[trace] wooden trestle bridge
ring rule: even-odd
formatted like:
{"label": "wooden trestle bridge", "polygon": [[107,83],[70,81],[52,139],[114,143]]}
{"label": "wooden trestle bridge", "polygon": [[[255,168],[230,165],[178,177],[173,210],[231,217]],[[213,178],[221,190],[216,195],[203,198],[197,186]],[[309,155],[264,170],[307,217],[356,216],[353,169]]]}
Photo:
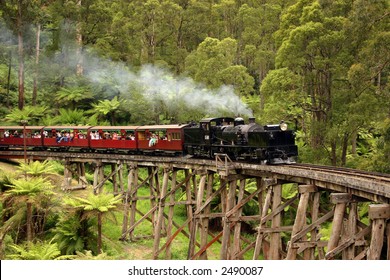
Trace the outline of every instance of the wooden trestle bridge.
{"label": "wooden trestle bridge", "polygon": [[[223,155],[217,155],[215,161],[186,158],[166,157],[149,157],[119,154],[63,153],[27,151],[28,160],[50,159],[63,161],[65,166],[63,190],[91,186],[85,176],[86,165],[94,170],[93,191],[98,194],[107,180],[112,181],[114,193],[123,196],[123,208],[124,214],[121,239],[133,241],[143,238],[153,239],[153,259],[171,259],[176,238],[180,233],[188,237],[188,259],[207,259],[213,246],[218,246],[221,259],[241,259],[249,254],[252,259],[303,259],[308,260],[355,259],[390,259],[390,176],[348,169],[341,169],[311,165],[292,165],[274,166],[232,162]],[[23,151],[1,151],[0,158],[23,158]],[[186,208],[186,221],[175,219],[175,207]],[[137,207],[142,201],[150,203],[150,210],[143,214]],[[332,223],[329,241],[325,240],[320,230],[328,226]],[[136,230],[143,223],[150,223],[150,231],[146,234]],[[250,224],[253,231],[249,234],[242,234],[244,226]],[[291,186],[294,191],[283,196],[283,189]],[[245,211],[250,204],[252,211]],[[71,186],[77,180],[77,186]]]}

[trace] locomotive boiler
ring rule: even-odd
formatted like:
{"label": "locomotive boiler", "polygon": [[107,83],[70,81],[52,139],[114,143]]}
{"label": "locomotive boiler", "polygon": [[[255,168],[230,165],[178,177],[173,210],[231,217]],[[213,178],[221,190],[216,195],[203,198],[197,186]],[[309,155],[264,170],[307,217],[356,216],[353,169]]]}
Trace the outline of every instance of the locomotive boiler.
{"label": "locomotive boiler", "polygon": [[298,154],[297,146],[295,144],[295,135],[294,131],[288,129],[286,123],[282,122],[276,125],[268,125],[262,126],[256,123],[254,118],[250,118],[248,124],[245,123],[243,118],[233,118],[228,117],[224,118],[207,118],[200,121],[199,124],[189,126],[184,128],[184,149],[185,153],[193,156],[213,158],[216,153],[222,153],[227,154],[232,160],[246,160],[272,164],[294,163],[295,159]]}

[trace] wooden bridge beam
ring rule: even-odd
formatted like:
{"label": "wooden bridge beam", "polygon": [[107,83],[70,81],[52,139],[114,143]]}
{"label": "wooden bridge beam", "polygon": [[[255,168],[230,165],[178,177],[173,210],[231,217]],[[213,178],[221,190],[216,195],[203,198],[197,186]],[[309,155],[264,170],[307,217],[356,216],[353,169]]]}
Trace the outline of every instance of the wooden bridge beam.
{"label": "wooden bridge beam", "polygon": [[334,217],[332,224],[332,229],[330,237],[327,248],[329,252],[330,251],[337,247],[338,244],[341,237],[341,233],[343,224],[344,215],[346,208],[347,203],[351,201],[352,195],[347,193],[332,193],[330,197],[331,202],[335,204]]}
{"label": "wooden bridge beam", "polygon": [[[367,253],[367,260],[378,260],[380,259],[385,237],[385,229],[389,235],[389,230],[387,224],[390,217],[390,204],[378,204],[376,205],[369,205],[369,217],[372,221],[372,230],[371,241],[369,249]],[[387,252],[387,257],[389,260],[389,252]],[[386,238],[389,240],[389,237]]]}
{"label": "wooden bridge beam", "polygon": [[[306,214],[309,202],[310,197],[310,193],[316,192],[317,188],[312,185],[301,185],[297,188],[300,194],[300,198],[297,211],[296,217],[294,222],[293,229],[291,235],[292,237],[296,236],[299,232],[303,230],[303,229],[306,224],[306,220],[307,216]],[[287,248],[287,255],[286,259],[291,260],[295,260],[297,256],[298,249],[294,245],[293,239],[289,241]],[[301,237],[306,242],[306,234]]]}

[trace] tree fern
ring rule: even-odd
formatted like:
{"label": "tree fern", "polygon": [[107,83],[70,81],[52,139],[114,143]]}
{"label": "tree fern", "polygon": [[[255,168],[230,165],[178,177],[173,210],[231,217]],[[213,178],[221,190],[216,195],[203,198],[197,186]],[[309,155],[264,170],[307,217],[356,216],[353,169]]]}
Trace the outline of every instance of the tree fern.
{"label": "tree fern", "polygon": [[6,255],[6,259],[19,260],[54,260],[58,258],[61,254],[56,243],[52,244],[50,240],[50,242],[39,242],[35,243],[27,242],[21,245],[15,245],[17,244],[8,245],[13,252]]}
{"label": "tree fern", "polygon": [[43,175],[54,174],[55,174],[54,169],[54,168],[51,163],[47,160],[46,160],[42,162],[38,161],[34,161],[29,163],[21,163],[19,169],[22,173],[29,175],[33,177],[38,177]]}

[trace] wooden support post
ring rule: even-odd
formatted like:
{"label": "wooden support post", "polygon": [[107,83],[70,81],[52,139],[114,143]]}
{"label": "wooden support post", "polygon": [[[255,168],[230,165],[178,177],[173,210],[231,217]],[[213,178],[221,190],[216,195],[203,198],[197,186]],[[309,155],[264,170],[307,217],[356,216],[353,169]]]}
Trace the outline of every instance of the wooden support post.
{"label": "wooden support post", "polygon": [[[312,222],[313,223],[317,220],[319,216],[320,202],[320,191],[319,193],[318,190],[312,194],[311,214]],[[310,233],[310,241],[312,242],[316,242],[318,241],[317,236],[318,231],[318,227],[315,227]],[[310,248],[308,249],[307,249],[309,256],[310,261],[315,259],[315,248]],[[322,250],[318,247],[318,251]],[[320,251],[319,254],[320,256]]]}
{"label": "wooden support post", "polygon": [[124,164],[122,162],[121,165],[121,169],[120,167],[118,171],[119,183],[119,193],[123,193],[124,191],[124,187],[123,172],[123,168]]}
{"label": "wooden support post", "polygon": [[67,161],[66,159],[64,166],[64,179],[63,190],[67,190],[70,189],[71,185],[72,178],[72,174],[70,170],[71,168],[71,164],[68,159]]}
{"label": "wooden support post", "polygon": [[[279,260],[280,258],[279,250],[281,242],[280,236],[281,236],[280,232],[277,232],[277,231],[270,234],[270,244],[269,259],[272,260]],[[274,213],[282,201],[282,185],[279,184],[274,186],[273,187],[272,212],[273,211]],[[280,227],[281,223],[281,217],[280,213],[279,213],[272,218],[272,230],[277,229]]]}
{"label": "wooden support post", "polygon": [[381,257],[381,253],[384,241],[384,237],[385,229],[387,228],[386,224],[388,219],[390,219],[390,204],[379,204],[375,205],[369,205],[369,217],[372,221],[372,231],[370,247],[367,253],[367,260],[379,260]]}
{"label": "wooden support post", "polygon": [[[191,230],[193,219],[193,209],[191,203],[192,199],[191,186],[190,180],[187,180],[185,184],[185,189],[187,201],[188,202],[186,206],[187,218],[190,219],[189,228],[189,230]],[[185,172],[185,176],[186,178],[190,175],[189,170],[186,169]]]}
{"label": "wooden support post", "polygon": [[262,230],[263,226],[263,218],[268,214],[268,210],[270,206],[272,197],[272,188],[268,187],[267,193],[261,213],[261,217],[260,222],[258,227],[258,231],[256,240],[254,253],[253,258],[253,260],[257,260],[259,258],[262,246],[264,234],[261,230]]}
{"label": "wooden support post", "polygon": [[[316,192],[315,186],[309,185],[302,185],[298,187],[298,189],[300,194],[300,198],[299,202],[296,216],[291,236],[292,237],[300,232],[303,228],[306,223],[306,213],[309,200],[311,191],[312,192]],[[297,251],[298,249],[293,246],[294,242],[290,239],[287,250],[287,257],[285,257],[289,260],[295,260],[297,255]]]}
{"label": "wooden support post", "polygon": [[103,168],[102,163],[99,159],[97,162],[96,160],[96,164],[94,172],[94,177],[93,186],[94,194],[96,194],[100,192],[100,191],[98,187],[99,183],[103,173]]}
{"label": "wooden support post", "polygon": [[[194,215],[194,219],[191,225],[189,247],[187,259],[192,259],[195,253],[196,237],[197,228],[199,228],[201,237],[205,235],[202,223],[202,218],[196,217],[199,215]],[[196,195],[196,210],[198,213],[198,211],[202,205],[204,194],[205,187],[206,183],[206,173],[202,172],[201,177],[199,183],[199,188]],[[207,233],[206,231],[206,235],[207,237]]]}
{"label": "wooden support post", "polygon": [[[238,221],[234,227],[234,233],[233,246],[232,259],[242,259],[242,257],[238,258],[238,255],[241,251],[241,223],[242,222]],[[243,199],[245,190],[246,180],[247,179],[241,179],[240,182],[237,200],[237,206],[238,204],[239,206]],[[239,220],[240,216],[241,218],[242,212],[242,207],[241,207],[236,210],[236,214],[235,217]]]}
{"label": "wooden support post", "polygon": [[158,203],[157,218],[156,225],[154,233],[154,238],[153,255],[153,259],[158,259],[159,246],[160,240],[163,224],[165,220],[164,214],[165,198],[165,197],[167,193],[168,185],[169,174],[169,170],[168,168],[164,168],[163,181]]}
{"label": "wooden support post", "polygon": [[[220,255],[220,259],[230,259],[229,253],[230,241],[230,222],[229,217],[226,216],[222,218],[223,228],[223,232],[221,248]],[[237,184],[238,183],[234,180],[235,181],[230,181],[229,186],[229,190],[227,199],[226,204],[226,208],[224,212],[222,213],[225,213],[234,207],[234,203]]]}
{"label": "wooden support post", "polygon": [[342,231],[343,221],[345,211],[347,202],[350,202],[352,197],[351,194],[345,193],[332,193],[330,197],[331,202],[335,204],[334,217],[332,225],[332,229],[330,238],[328,242],[327,249],[328,252],[333,250],[333,249],[337,247],[340,240],[340,236]]}
{"label": "wooden support post", "polygon": [[390,223],[388,220],[386,228],[387,244],[387,260],[390,260]]}
{"label": "wooden support post", "polygon": [[[349,211],[347,227],[347,236],[353,236],[357,233],[358,227],[357,228],[358,213],[357,204],[356,202],[352,202],[349,206]],[[355,257],[356,252],[355,244],[350,245],[344,252],[343,250],[343,260],[353,260]]]}
{"label": "wooden support post", "polygon": [[84,162],[78,162],[77,165],[78,180],[78,184],[79,184],[81,188],[85,188],[87,187],[87,183],[85,170],[85,166]]}
{"label": "wooden support post", "polygon": [[114,163],[109,164],[111,165],[111,173],[113,174],[112,177],[113,190],[114,194],[118,193],[117,176],[118,165]]}
{"label": "wooden support post", "polygon": [[[172,191],[169,197],[169,200],[170,204],[168,213],[167,232],[167,240],[170,240],[172,237],[173,220],[174,212],[175,192],[176,191]],[[177,170],[173,170],[171,182],[171,190],[175,189],[176,186]],[[165,253],[165,258],[169,260],[172,256],[171,251],[171,242],[168,242],[170,243],[166,246]]]}
{"label": "wooden support post", "polygon": [[[137,200],[132,198],[137,197],[138,181],[138,168],[136,165],[132,165],[130,166],[129,167],[128,182],[129,196],[130,204],[130,208],[129,227],[131,228],[135,224]],[[134,240],[134,232],[133,230],[129,232],[129,234],[130,240]]]}
{"label": "wooden support post", "polygon": [[[155,181],[156,175],[158,176],[158,167],[148,167],[149,182],[150,200],[150,208],[154,209],[156,205],[156,201],[155,199],[157,194],[158,182],[158,177]],[[156,216],[155,214],[157,214],[155,211],[152,216],[152,232],[155,232]]]}
{"label": "wooden support post", "polygon": [[[204,208],[203,213],[205,214],[206,218],[202,218],[202,226],[200,236],[200,249],[202,250],[207,244],[208,233],[209,224],[209,220],[208,216],[210,213],[211,206],[209,202]],[[207,176],[207,188],[205,194],[205,201],[212,195],[214,179],[214,173],[208,173]],[[203,250],[199,257],[200,260],[206,260],[208,259],[207,254],[207,250]],[[197,211],[200,210],[199,208]]]}

